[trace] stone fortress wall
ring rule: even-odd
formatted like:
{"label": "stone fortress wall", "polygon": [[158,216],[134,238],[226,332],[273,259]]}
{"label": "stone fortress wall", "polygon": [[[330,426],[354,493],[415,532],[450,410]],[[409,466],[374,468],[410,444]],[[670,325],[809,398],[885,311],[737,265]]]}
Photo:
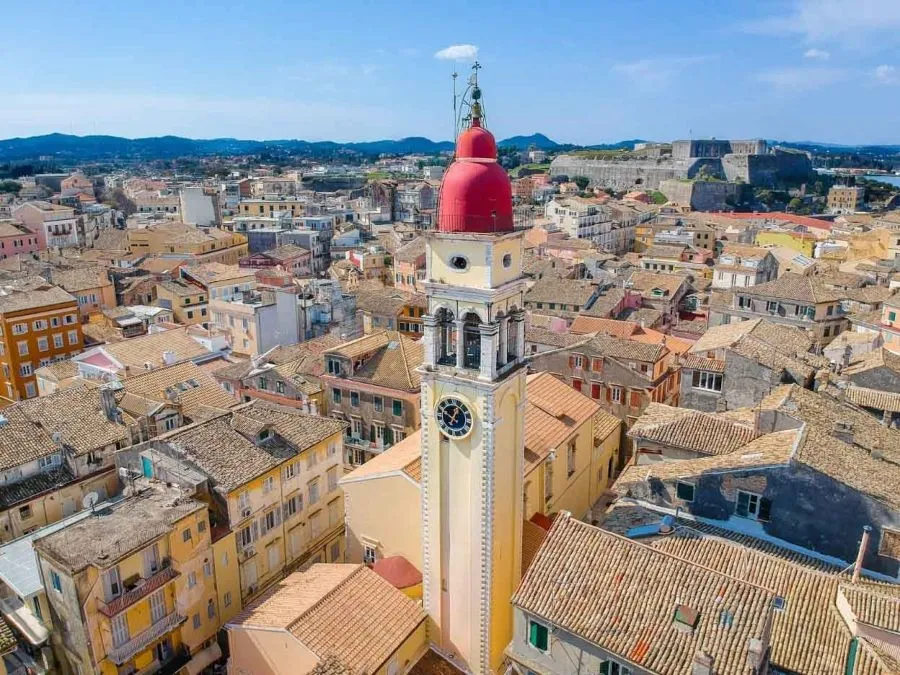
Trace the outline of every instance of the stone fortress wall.
{"label": "stone fortress wall", "polygon": [[803,178],[812,171],[810,159],[806,153],[787,151],[777,148],[769,149],[765,140],[682,140],[673,142],[671,156],[630,158],[626,157],[612,157],[608,159],[592,159],[571,155],[560,155],[551,162],[551,176],[584,176],[590,179],[592,186],[608,187],[618,190],[641,189],[658,189],[663,181],[675,179],[687,180],[696,178],[704,168],[707,175],[724,181],[741,182],[756,186],[774,186],[778,181]]}

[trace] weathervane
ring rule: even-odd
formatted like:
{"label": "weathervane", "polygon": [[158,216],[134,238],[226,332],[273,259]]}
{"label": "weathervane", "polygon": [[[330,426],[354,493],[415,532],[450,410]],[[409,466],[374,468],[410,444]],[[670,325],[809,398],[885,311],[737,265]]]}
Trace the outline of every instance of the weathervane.
{"label": "weathervane", "polygon": [[471,67],[471,72],[467,80],[467,85],[461,96],[456,95],[456,82],[458,75],[455,71],[452,76],[454,89],[454,137],[458,136],[464,126],[468,126],[473,119],[484,120],[484,113],[482,99],[482,92],[478,84],[478,71],[483,67],[476,60]]}

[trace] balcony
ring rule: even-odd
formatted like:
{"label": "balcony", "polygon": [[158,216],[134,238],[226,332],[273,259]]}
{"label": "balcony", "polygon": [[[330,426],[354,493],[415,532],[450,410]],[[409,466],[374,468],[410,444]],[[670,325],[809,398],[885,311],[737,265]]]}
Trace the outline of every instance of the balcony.
{"label": "balcony", "polygon": [[172,612],[153,624],[148,628],[131,638],[123,644],[108,651],[106,656],[117,665],[121,665],[146,649],[165,635],[174,630],[187,619],[176,612]]}
{"label": "balcony", "polygon": [[164,559],[161,569],[146,579],[140,579],[135,586],[107,603],[98,599],[98,611],[107,617],[111,618],[167,584],[178,577],[180,573],[171,567],[168,559]]}

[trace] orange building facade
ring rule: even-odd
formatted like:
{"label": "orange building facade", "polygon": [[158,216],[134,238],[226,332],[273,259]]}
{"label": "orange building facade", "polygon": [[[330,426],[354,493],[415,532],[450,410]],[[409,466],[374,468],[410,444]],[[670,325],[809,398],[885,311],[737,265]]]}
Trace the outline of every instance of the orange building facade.
{"label": "orange building facade", "polygon": [[5,405],[15,401],[38,396],[38,389],[34,373],[39,368],[80,353],[83,348],[83,336],[77,300],[57,286],[47,290],[21,291],[32,297],[26,306],[13,305],[7,309],[2,309],[7,303],[0,302],[0,369],[3,381],[0,387],[0,405]]}

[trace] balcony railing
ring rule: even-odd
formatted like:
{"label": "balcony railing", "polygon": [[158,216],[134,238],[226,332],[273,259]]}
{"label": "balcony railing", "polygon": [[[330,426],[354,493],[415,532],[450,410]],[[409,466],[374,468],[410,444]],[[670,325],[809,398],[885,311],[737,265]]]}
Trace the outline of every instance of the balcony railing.
{"label": "balcony railing", "polygon": [[186,618],[176,612],[172,612],[133,637],[123,644],[108,651],[107,657],[117,665],[123,664],[164,636],[177,628]]}
{"label": "balcony railing", "polygon": [[108,602],[98,601],[98,610],[104,615],[110,618],[126,609],[178,577],[180,573],[171,566],[166,558],[161,569],[149,577],[140,580],[136,586]]}

